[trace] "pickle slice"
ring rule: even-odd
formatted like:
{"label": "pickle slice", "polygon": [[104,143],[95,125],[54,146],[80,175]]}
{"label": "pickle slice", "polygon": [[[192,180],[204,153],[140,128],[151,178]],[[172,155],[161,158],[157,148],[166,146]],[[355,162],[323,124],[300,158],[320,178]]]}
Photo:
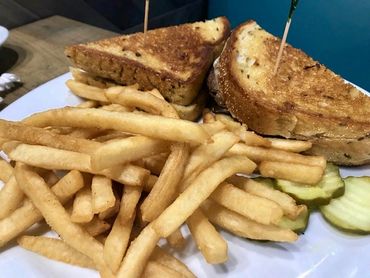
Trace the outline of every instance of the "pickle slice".
{"label": "pickle slice", "polygon": [[307,210],[302,211],[298,217],[294,220],[287,218],[289,217],[283,216],[277,224],[279,227],[288,229],[292,230],[297,233],[303,233],[306,229],[308,225],[309,219],[309,214],[310,216],[309,210],[305,209]]}
{"label": "pickle slice", "polygon": [[329,203],[331,199],[336,198],[344,194],[344,185],[343,181],[340,176],[338,167],[332,164],[328,163],[325,172],[321,181],[317,184],[313,186],[284,180],[278,179],[276,183],[276,187],[280,190],[290,195],[298,201],[298,203],[305,204],[311,207],[315,207],[325,205]]}
{"label": "pickle slice", "polygon": [[342,197],[332,200],[328,205],[320,207],[320,211],[326,220],[333,225],[343,230],[344,230],[356,233],[370,233],[370,177],[348,177],[344,179],[345,187],[345,193]]}

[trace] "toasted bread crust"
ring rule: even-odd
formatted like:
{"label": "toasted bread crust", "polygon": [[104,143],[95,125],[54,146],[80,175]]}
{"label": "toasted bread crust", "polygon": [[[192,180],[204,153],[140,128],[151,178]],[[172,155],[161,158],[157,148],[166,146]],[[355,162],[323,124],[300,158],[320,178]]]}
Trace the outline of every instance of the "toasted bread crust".
{"label": "toasted bread crust", "polygon": [[[238,64],[242,46],[238,46],[241,40],[241,32],[247,28],[259,31],[263,30],[253,21],[248,21],[235,29],[228,40],[220,57],[214,64],[214,74],[209,76],[208,84],[211,90],[215,91],[217,101],[226,107],[233,116],[258,133],[268,135],[277,135],[289,138],[312,140],[315,144],[313,151],[317,154],[324,154],[330,160],[340,164],[361,164],[370,162],[366,156],[349,154],[334,147],[327,151],[323,148],[330,139],[336,142],[335,146],[339,147],[349,141],[353,142],[360,138],[366,138],[370,136],[370,99],[350,84],[345,84],[343,80],[325,67],[314,61],[300,50],[287,46],[277,76],[273,76],[272,70],[279,44],[279,40],[270,38],[261,45],[261,49],[268,49],[267,53],[260,54],[258,47],[257,52],[247,49],[257,62],[266,61],[272,61],[268,64],[256,64],[265,70],[270,71],[265,79],[253,79],[254,84],[249,81],[249,75],[244,76]],[[321,98],[326,99],[325,105],[330,107],[319,107]],[[302,93],[304,85],[308,93],[305,97]],[[345,158],[344,153],[355,158],[351,159]],[[294,84],[289,80],[298,77]],[[265,87],[261,87],[260,82],[264,83]],[[261,55],[266,55],[260,61]],[[310,84],[313,85],[310,92]]]}
{"label": "toasted bread crust", "polygon": [[225,17],[216,19],[211,28],[217,28],[217,33],[209,38],[204,34],[205,23],[194,23],[148,31],[144,44],[144,35],[140,33],[126,36],[122,36],[91,43],[72,46],[66,48],[65,53],[74,65],[95,75],[111,79],[119,84],[126,85],[138,83],[143,91],[155,88],[161,91],[165,98],[171,102],[184,105],[188,105],[193,101],[202,85],[208,70],[215,56],[220,50],[229,33],[229,23]]}

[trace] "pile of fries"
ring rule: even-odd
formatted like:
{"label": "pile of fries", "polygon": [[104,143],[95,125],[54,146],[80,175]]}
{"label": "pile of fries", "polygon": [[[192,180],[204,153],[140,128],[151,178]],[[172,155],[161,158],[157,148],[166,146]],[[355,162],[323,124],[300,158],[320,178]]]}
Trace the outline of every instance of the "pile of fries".
{"label": "pile of fries", "polygon": [[[191,271],[181,262],[158,245],[162,237],[177,250],[183,248],[185,241],[180,229],[183,224],[188,226],[192,237],[207,262],[211,264],[224,263],[228,258],[228,245],[214,225],[243,238],[284,242],[294,242],[298,237],[296,232],[275,225],[283,216],[294,219],[308,208],[303,205],[297,205],[293,198],[286,194],[248,178],[253,174],[307,183],[315,183],[321,179],[327,162],[321,157],[305,156],[298,153],[311,147],[309,142],[262,138],[228,116],[205,111],[202,124],[181,120],[172,106],[155,90],[144,92],[138,90],[136,86],[119,86],[104,89],[69,80],[68,85],[72,92],[87,99],[77,107],[67,107],[34,114],[20,122],[0,121],[0,144],[10,163],[4,160],[0,164],[0,180],[5,183],[0,192],[0,247],[16,238],[20,246],[49,258],[67,263],[98,270],[102,277],[194,277]],[[22,235],[34,224],[44,220],[61,238]]]}

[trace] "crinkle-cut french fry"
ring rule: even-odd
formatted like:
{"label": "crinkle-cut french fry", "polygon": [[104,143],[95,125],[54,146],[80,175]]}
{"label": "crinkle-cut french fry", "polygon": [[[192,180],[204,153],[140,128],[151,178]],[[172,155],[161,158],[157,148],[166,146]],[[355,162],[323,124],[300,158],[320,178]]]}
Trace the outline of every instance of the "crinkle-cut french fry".
{"label": "crinkle-cut french fry", "polygon": [[203,201],[209,197],[219,184],[229,177],[237,173],[249,174],[253,172],[256,166],[252,161],[245,157],[235,156],[234,157],[224,158],[214,163],[208,168],[201,172],[198,176],[186,190],[168,207],[164,211],[158,218],[151,223],[156,232],[162,237],[167,237],[184,223],[189,216],[198,208]]}
{"label": "crinkle-cut french fry", "polygon": [[20,141],[24,143],[35,145],[42,145],[60,149],[68,150],[78,152],[89,153],[93,151],[101,145],[97,142],[81,138],[77,138],[69,135],[60,135],[48,130],[41,128],[29,126],[17,122],[13,122],[2,120],[0,120],[0,134],[4,137],[10,140],[15,140]]}
{"label": "crinkle-cut french fry", "polygon": [[44,146],[21,144],[7,154],[13,160],[18,161],[37,167],[54,170],[54,169],[63,170],[77,170],[94,174],[100,174],[124,184],[135,186],[143,186],[150,173],[149,171],[140,167],[131,164],[121,165],[99,171],[92,171],[90,163],[90,156],[82,153],[56,149]]}
{"label": "crinkle-cut french fry", "polygon": [[320,156],[306,156],[299,154],[285,151],[276,149],[259,147],[253,146],[248,146],[241,143],[237,143],[228,151],[227,155],[245,155],[250,159],[255,162],[268,161],[283,162],[292,163],[296,163],[313,166],[318,166],[325,170],[326,167],[326,161],[324,157]]}
{"label": "crinkle-cut french fry", "polygon": [[324,169],[319,166],[315,166],[284,162],[266,161],[262,161],[258,168],[262,176],[288,180],[291,181],[306,184],[310,184],[315,185],[321,180],[324,173]]}
{"label": "crinkle-cut french fry", "polygon": [[153,250],[151,257],[150,256],[150,261],[154,261],[159,263],[180,273],[185,277],[190,278],[195,278],[195,275],[191,272],[187,266],[175,257],[168,253],[164,250],[158,246]]}
{"label": "crinkle-cut french fry", "polygon": [[[192,236],[198,248],[202,253],[206,261],[211,264],[217,264],[226,262],[228,258],[228,247],[227,243],[208,220],[201,210],[197,209],[186,221]],[[206,236],[201,235],[206,232]]]}
{"label": "crinkle-cut french fry", "polygon": [[211,194],[210,198],[223,206],[259,223],[268,225],[269,224],[276,223],[280,220],[283,215],[283,211],[281,207],[276,203],[272,201],[249,193],[231,184],[225,182],[220,184],[216,190]]}
{"label": "crinkle-cut french fry", "polygon": [[13,174],[13,170],[14,170],[12,166],[6,161],[0,158],[0,181],[4,182],[5,183],[10,179]]}
{"label": "crinkle-cut french fry", "polygon": [[44,237],[45,236],[23,236],[17,239],[17,243],[22,247],[28,250],[50,259],[86,268],[90,268],[94,269],[95,265],[93,261],[88,257],[70,246],[60,239]]}
{"label": "crinkle-cut french fry", "polygon": [[[22,206],[17,209],[11,214],[7,217],[1,220],[0,221],[0,247],[4,245],[12,239],[24,231],[43,218],[39,210],[35,207],[31,201],[27,199],[23,202]],[[84,186],[83,178],[80,172],[73,170],[60,179],[51,189],[60,201],[61,203],[65,203],[79,190]]]}
{"label": "crinkle-cut french fry", "polygon": [[79,82],[75,80],[67,80],[65,85],[69,88],[72,93],[76,95],[85,99],[98,101],[109,102],[104,93],[104,89],[99,88],[94,86],[90,86],[86,84]]}
{"label": "crinkle-cut french fry", "polygon": [[111,207],[115,206],[115,198],[112,187],[112,183],[111,179],[108,178],[103,176],[97,175],[95,175],[92,180],[91,188],[92,194],[92,209],[94,214],[97,214],[106,210]]}
{"label": "crinkle-cut french fry", "polygon": [[78,225],[72,222],[71,221],[69,216],[60,202],[40,176],[31,169],[33,168],[20,163],[16,165],[15,174],[18,184],[24,192],[41,212],[47,222],[63,239],[69,245],[93,260],[97,267],[97,269],[103,273],[109,273],[108,267],[107,267],[103,257],[103,245],[92,237],[83,229]]}
{"label": "crinkle-cut french fry", "polygon": [[273,225],[264,225],[253,221],[214,202],[206,200],[202,205],[202,209],[211,222],[225,229],[238,236],[251,239],[258,240],[268,240],[282,242],[295,242],[298,238],[297,234],[290,230],[281,228]]}
{"label": "crinkle-cut french fry", "polygon": [[54,109],[34,114],[22,121],[24,124],[41,127],[50,126],[65,126],[91,128],[109,129],[120,130],[125,132],[144,135],[149,137],[172,141],[186,142],[200,144],[207,141],[209,137],[202,127],[202,126],[196,123],[183,120],[163,117],[155,115],[146,115],[127,112],[114,112],[93,108],[77,108],[70,107],[66,108]]}
{"label": "crinkle-cut french fry", "polygon": [[295,200],[289,195],[285,193],[275,189],[274,188],[255,181],[251,179],[245,177],[237,176],[233,176],[228,179],[228,182],[254,195],[271,200],[280,205],[284,212],[284,215],[288,216],[291,219],[296,219],[301,212],[307,209],[305,205],[297,205]]}

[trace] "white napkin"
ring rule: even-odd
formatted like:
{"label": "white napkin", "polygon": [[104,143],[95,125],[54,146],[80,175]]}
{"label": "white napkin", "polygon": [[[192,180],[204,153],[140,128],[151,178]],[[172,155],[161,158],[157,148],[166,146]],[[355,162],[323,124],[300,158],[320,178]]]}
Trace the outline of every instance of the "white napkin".
{"label": "white napkin", "polygon": [[[0,76],[0,92],[2,92],[8,90],[13,87],[15,82],[19,82],[21,81],[19,77],[17,75],[9,73],[5,73]],[[3,100],[2,96],[1,98],[0,96],[0,102],[4,101]]]}

